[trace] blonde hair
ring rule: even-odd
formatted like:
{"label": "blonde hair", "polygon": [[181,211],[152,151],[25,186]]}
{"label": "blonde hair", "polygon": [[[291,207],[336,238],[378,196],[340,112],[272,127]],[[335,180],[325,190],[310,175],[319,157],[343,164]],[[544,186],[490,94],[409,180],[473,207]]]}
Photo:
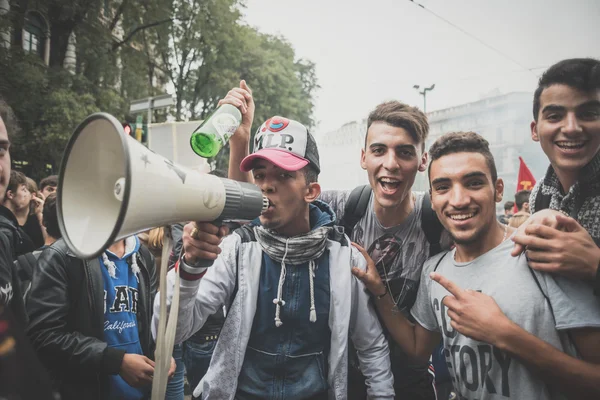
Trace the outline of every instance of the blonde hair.
{"label": "blonde hair", "polygon": [[148,236],[147,243],[148,248],[153,252],[162,250],[163,244],[164,231],[164,227],[158,227],[154,228],[147,232]]}

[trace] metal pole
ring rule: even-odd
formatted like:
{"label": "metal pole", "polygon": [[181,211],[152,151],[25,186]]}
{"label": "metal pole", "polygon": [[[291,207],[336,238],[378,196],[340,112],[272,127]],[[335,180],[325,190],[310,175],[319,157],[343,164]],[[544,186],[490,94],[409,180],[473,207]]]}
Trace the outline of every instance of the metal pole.
{"label": "metal pole", "polygon": [[423,94],[424,102],[424,114],[426,114],[426,95],[427,91],[425,89],[422,94]]}
{"label": "metal pole", "polygon": [[149,104],[148,112],[147,131],[146,130],[147,134],[146,140],[147,140],[146,144],[150,143],[149,142],[150,134],[150,127],[152,120],[152,113],[154,102],[155,101],[151,98],[149,98],[148,106]]}

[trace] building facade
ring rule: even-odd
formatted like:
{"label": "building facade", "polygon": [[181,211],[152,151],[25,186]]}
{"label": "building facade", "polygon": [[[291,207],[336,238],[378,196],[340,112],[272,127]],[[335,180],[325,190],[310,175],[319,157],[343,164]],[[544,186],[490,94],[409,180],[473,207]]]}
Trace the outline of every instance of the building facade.
{"label": "building facade", "polygon": [[[496,162],[499,177],[503,178],[505,185],[505,193],[504,200],[514,200],[513,196],[516,190],[519,164],[518,156],[522,157],[536,178],[542,177],[549,163],[539,144],[531,140],[530,125],[532,118],[532,94],[527,92],[513,92],[506,94],[500,94],[469,103],[428,113],[430,132],[426,145],[426,149],[442,134],[455,131],[473,131],[482,135],[489,143]],[[361,169],[359,161],[361,150],[364,146],[366,127],[366,119],[358,122],[351,122],[332,132],[321,134],[316,137],[321,155],[322,170],[319,179],[324,190],[331,189],[349,189],[368,182],[367,173]],[[414,190],[422,191],[430,190],[426,172],[417,174]]]}

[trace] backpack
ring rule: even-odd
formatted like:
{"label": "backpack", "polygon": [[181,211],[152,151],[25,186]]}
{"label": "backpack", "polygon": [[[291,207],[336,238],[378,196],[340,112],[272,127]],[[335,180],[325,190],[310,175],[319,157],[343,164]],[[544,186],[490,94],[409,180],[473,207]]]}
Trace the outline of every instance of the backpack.
{"label": "backpack", "polygon": [[31,282],[33,271],[36,265],[38,258],[42,251],[34,251],[36,252],[31,252],[18,256],[16,260],[14,260],[14,264],[17,271],[17,275],[19,279],[23,300],[26,304],[26,297],[31,286]]}
{"label": "backpack", "polygon": [[[343,227],[347,235],[350,237],[354,227],[358,222],[366,213],[372,192],[371,185],[364,185],[354,188],[349,196],[344,209],[344,214],[339,223]],[[436,215],[431,206],[431,201],[429,193],[425,193],[422,206],[421,215],[421,225],[427,240],[430,245],[429,258],[441,252],[441,246],[440,241],[443,227]],[[435,380],[437,384],[447,382],[451,379],[443,351],[443,342],[435,348],[432,354],[432,362],[435,372]]]}
{"label": "backpack", "polygon": [[[345,233],[350,237],[354,227],[358,222],[366,213],[372,192],[370,185],[364,185],[354,188],[349,196],[344,209],[344,214],[339,224],[344,227]],[[430,245],[429,257],[441,252],[441,247],[440,240],[443,228],[431,206],[431,200],[429,194],[425,193],[423,201],[421,216],[421,226]]]}

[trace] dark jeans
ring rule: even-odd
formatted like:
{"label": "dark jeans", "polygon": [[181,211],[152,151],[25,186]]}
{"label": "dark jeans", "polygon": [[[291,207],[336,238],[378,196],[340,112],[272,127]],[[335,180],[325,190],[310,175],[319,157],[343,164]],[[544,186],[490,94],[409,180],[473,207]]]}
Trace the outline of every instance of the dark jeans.
{"label": "dark jeans", "polygon": [[[392,359],[392,372],[395,379],[394,383],[395,397],[396,400],[442,400],[442,398],[436,396],[436,392],[434,382],[434,374],[427,367],[411,368],[402,364],[402,362],[396,362]],[[357,365],[350,364],[348,370],[348,400],[366,400],[367,396],[365,379]]]}
{"label": "dark jeans", "polygon": [[197,343],[189,340],[183,343],[183,361],[187,374],[188,382],[192,391],[193,392],[196,387],[208,370],[213,352],[217,342],[216,340],[202,343]]}
{"label": "dark jeans", "polygon": [[167,385],[165,396],[165,400],[184,400],[184,379],[185,367],[182,358],[182,344],[175,344],[173,350],[173,357],[176,362],[176,370],[174,375],[169,381]]}

